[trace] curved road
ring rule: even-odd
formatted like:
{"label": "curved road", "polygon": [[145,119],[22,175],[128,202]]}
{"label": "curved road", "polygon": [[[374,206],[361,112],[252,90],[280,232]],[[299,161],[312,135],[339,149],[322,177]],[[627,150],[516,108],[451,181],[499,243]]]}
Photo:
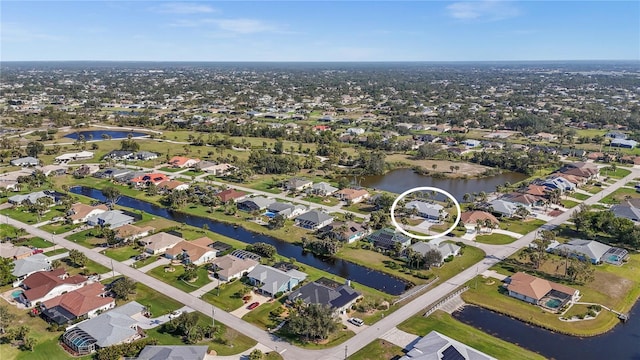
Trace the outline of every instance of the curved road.
{"label": "curved road", "polygon": [[[114,270],[137,281],[142,282],[160,292],[208,316],[214,307],[216,319],[272,349],[277,349],[285,359],[320,359],[333,360],[344,359],[346,352],[349,356],[392,329],[398,324],[427,308],[449,293],[500,261],[526,246],[535,238],[537,230],[525,235],[509,245],[497,247],[484,247],[489,251],[484,259],[461,272],[447,281],[415,299],[391,314],[356,335],[337,347],[320,350],[309,350],[296,347],[257,327],[231,315],[193,296],[137,270],[118,262],[113,262]],[[53,235],[30,225],[14,220],[5,216],[7,223],[19,228],[23,228],[33,235],[47,239],[52,238],[57,244],[69,249],[79,250],[86,254],[88,258],[107,267],[111,268],[112,260],[107,257],[61,237]],[[640,175],[640,169],[633,169],[630,174],[583,202],[588,205],[593,204]],[[578,209],[574,208],[553,219],[539,229],[552,229],[568,220],[573,212]]]}

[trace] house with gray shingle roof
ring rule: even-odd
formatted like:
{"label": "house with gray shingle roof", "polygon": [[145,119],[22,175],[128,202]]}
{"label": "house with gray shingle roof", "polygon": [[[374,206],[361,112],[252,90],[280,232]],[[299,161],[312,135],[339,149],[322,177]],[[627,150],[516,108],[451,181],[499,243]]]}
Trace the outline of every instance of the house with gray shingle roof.
{"label": "house with gray shingle roof", "polygon": [[124,225],[133,223],[135,219],[119,210],[111,210],[99,214],[93,215],[87,218],[87,224],[90,226],[107,226],[112,229],[119,227]]}
{"label": "house with gray shingle roof", "polygon": [[442,259],[439,265],[443,264],[445,259],[451,256],[457,256],[461,250],[460,246],[450,243],[446,242],[442,242],[436,245],[436,244],[420,241],[413,244],[409,247],[414,251],[419,253],[423,255],[432,250],[438,251],[440,254]]}
{"label": "house with gray shingle roof", "polygon": [[339,190],[339,189],[325,182],[322,182],[314,184],[309,188],[308,192],[311,194],[321,196],[329,196],[335,193],[335,192]]}
{"label": "house with gray shingle roof", "polygon": [[625,218],[635,222],[640,222],[640,209],[634,206],[630,202],[625,204],[620,204],[612,206],[610,210],[612,211],[615,217]]}
{"label": "house with gray shingle roof", "polygon": [[249,212],[266,209],[268,206],[274,202],[275,200],[260,196],[255,197],[247,198],[238,202],[236,207],[240,210]]}
{"label": "house with gray shingle roof", "polygon": [[286,271],[263,265],[257,265],[253,270],[249,272],[247,276],[252,285],[259,287],[259,291],[264,294],[273,297],[279,292],[286,292],[290,291],[307,277],[307,274],[294,269]]}
{"label": "house with gray shingle roof", "polygon": [[23,166],[21,167],[28,166],[35,166],[39,165],[39,161],[37,158],[28,156],[30,157],[25,157],[14,159],[10,161],[10,164],[14,166]]}
{"label": "house with gray shingle roof", "polygon": [[444,211],[444,207],[440,204],[414,200],[409,202],[404,207],[409,210],[416,209],[418,215],[429,220],[439,220],[442,216],[442,218],[447,217],[448,213]]}
{"label": "house with gray shingle roof", "polygon": [[142,350],[136,359],[137,360],[204,360],[208,351],[208,346],[200,345],[202,346],[170,345],[164,345],[160,346],[154,345],[149,345]]}
{"label": "house with gray shingle roof", "polygon": [[330,224],[333,221],[333,217],[326,213],[322,211],[315,209],[300,215],[295,218],[295,225],[303,228],[308,229],[315,230]]}
{"label": "house with gray shingle roof", "polygon": [[498,360],[465,344],[444,335],[436,331],[431,331],[429,334],[419,339],[407,353],[400,360],[464,360]]}
{"label": "house with gray shingle roof", "polygon": [[[594,240],[572,239],[571,241],[557,246],[550,250],[555,253],[560,254],[564,254],[584,260],[589,260],[594,264],[599,264],[603,262],[618,263],[628,256],[628,252],[623,249],[612,247]],[[609,259],[608,254],[615,254],[616,259]]]}
{"label": "house with gray shingle roof", "polygon": [[13,283],[13,287],[20,286],[23,280],[32,274],[41,271],[47,271],[51,270],[51,264],[50,260],[46,255],[42,254],[34,254],[34,255],[21,259],[14,261],[14,267],[11,273],[18,279]]}
{"label": "house with gray shingle roof", "polygon": [[337,313],[342,313],[346,310],[363,295],[356,291],[350,286],[345,284],[341,284],[325,278],[321,278],[316,281],[306,284],[290,294],[287,301],[294,302],[299,299],[308,305],[313,304],[325,305],[331,307]]}
{"label": "house with gray shingle roof", "polygon": [[276,215],[280,215],[288,219],[299,215],[307,211],[306,207],[302,205],[294,205],[290,203],[278,202],[274,202],[269,204],[266,209],[270,212]]}
{"label": "house with gray shingle roof", "polygon": [[286,182],[285,186],[287,190],[299,191],[303,191],[303,190],[312,186],[313,182],[310,180],[305,179],[301,178],[291,178]]}

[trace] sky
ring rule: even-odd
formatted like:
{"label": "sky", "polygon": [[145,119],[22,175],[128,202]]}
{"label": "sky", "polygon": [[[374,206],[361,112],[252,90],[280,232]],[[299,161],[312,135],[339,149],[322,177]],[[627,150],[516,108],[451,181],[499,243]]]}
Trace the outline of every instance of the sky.
{"label": "sky", "polygon": [[61,60],[147,61],[473,61],[536,60],[640,60],[640,1],[513,1],[503,0],[441,1],[201,1],[96,1],[90,0],[56,1],[3,0],[0,4],[0,61]]}

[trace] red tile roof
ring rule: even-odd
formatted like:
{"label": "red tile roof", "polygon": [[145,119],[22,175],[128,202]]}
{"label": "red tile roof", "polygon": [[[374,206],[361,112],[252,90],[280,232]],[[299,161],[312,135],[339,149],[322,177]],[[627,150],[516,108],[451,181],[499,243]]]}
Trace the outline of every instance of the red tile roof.
{"label": "red tile roof", "polygon": [[42,271],[34,273],[27,277],[23,282],[23,285],[29,290],[25,290],[23,294],[27,300],[31,301],[36,300],[41,298],[58,286],[65,284],[81,284],[87,281],[86,277],[78,275],[67,277],[65,270],[62,268],[61,268],[50,271]]}
{"label": "red tile roof", "polygon": [[70,292],[66,293],[44,302],[42,306],[47,309],[57,306],[61,306],[75,316],[79,317],[88,313],[93,310],[100,308],[115,301],[113,297],[104,296],[105,290],[104,285],[100,283],[93,283],[91,284]]}
{"label": "red tile roof", "polygon": [[234,189],[229,189],[222,191],[215,195],[216,196],[220,198],[222,202],[226,202],[243,197],[247,194],[246,193],[238,191]]}

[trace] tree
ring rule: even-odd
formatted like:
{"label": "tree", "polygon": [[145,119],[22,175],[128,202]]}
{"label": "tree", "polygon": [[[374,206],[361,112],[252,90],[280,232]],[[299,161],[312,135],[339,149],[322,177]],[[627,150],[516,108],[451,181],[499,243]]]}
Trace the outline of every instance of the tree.
{"label": "tree", "polygon": [[54,269],[60,268],[62,266],[62,262],[58,259],[51,261],[51,268]]}
{"label": "tree", "polygon": [[253,252],[257,254],[265,257],[270,258],[274,257],[277,253],[277,252],[276,248],[272,245],[265,243],[261,242],[257,242],[255,243],[246,247],[247,251]]}
{"label": "tree", "polygon": [[70,261],[78,267],[84,267],[88,259],[86,255],[80,251],[73,249],[69,251],[69,257]]}
{"label": "tree", "polygon": [[330,334],[338,329],[338,320],[336,319],[332,308],[326,305],[316,304],[310,304],[310,305],[292,309],[287,326],[288,331],[306,341],[314,341],[326,339]]}
{"label": "tree", "polygon": [[531,213],[523,206],[518,206],[514,213],[515,216],[522,218],[526,218]]}
{"label": "tree", "polygon": [[37,158],[39,154],[43,152],[45,147],[43,143],[41,142],[29,142],[26,147],[26,152],[28,156],[36,157]]}
{"label": "tree", "polygon": [[25,350],[33,351],[33,349],[36,344],[36,339],[33,337],[26,337],[22,339],[24,340],[23,341],[22,345]]}
{"label": "tree", "polygon": [[255,349],[250,353],[249,358],[249,360],[261,360],[264,358],[264,354],[259,349]]}
{"label": "tree", "polygon": [[17,279],[12,273],[14,265],[13,259],[0,257],[0,286],[6,285],[11,283]]}
{"label": "tree", "polygon": [[198,277],[197,267],[195,266],[187,266],[185,269],[183,274],[179,276],[179,279],[185,281],[191,281],[197,279]]}
{"label": "tree", "polygon": [[428,269],[434,266],[440,265],[443,261],[441,253],[437,250],[435,249],[431,249],[425,253],[422,260],[423,260],[424,264],[423,266]]}
{"label": "tree", "polygon": [[120,190],[114,187],[106,187],[102,189],[102,193],[108,201],[111,208],[118,202],[121,196],[121,194]]}
{"label": "tree", "polygon": [[283,227],[284,227],[286,219],[282,215],[278,214],[270,219],[268,225],[270,229],[279,229]]}
{"label": "tree", "polygon": [[13,323],[13,321],[15,317],[15,315],[10,312],[9,311],[8,307],[4,305],[0,305],[0,334],[4,334],[8,326]]}
{"label": "tree", "polygon": [[128,300],[129,296],[136,293],[136,282],[131,279],[127,277],[125,277],[115,283],[111,290],[114,294],[117,299]]}

